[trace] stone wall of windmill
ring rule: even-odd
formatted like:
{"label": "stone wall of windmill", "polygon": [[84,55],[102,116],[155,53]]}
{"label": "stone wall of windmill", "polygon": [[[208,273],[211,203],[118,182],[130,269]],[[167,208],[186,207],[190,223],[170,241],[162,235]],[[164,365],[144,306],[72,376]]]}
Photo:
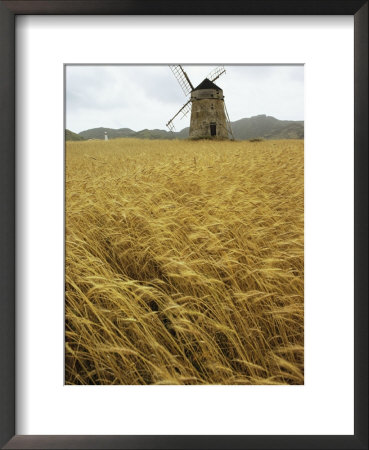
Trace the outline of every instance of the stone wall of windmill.
{"label": "stone wall of windmill", "polygon": [[[228,139],[229,137],[227,122],[224,105],[224,100],[223,91],[211,82],[208,80],[204,80],[191,94],[192,109],[191,112],[190,131],[189,135],[190,139],[212,138],[215,139]],[[208,89],[202,89],[202,87],[211,87],[210,83],[216,88]]]}

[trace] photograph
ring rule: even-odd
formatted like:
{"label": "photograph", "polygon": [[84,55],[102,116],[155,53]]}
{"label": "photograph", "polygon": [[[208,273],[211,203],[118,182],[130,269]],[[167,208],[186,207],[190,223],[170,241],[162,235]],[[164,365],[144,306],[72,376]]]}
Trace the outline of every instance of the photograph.
{"label": "photograph", "polygon": [[368,282],[368,0],[312,1],[149,2],[122,0],[104,1],[0,0],[0,63],[1,278],[0,449],[51,448],[230,449],[368,449]]}
{"label": "photograph", "polygon": [[64,69],[65,200],[65,246],[64,361],[66,385],[304,385],[304,64],[173,65],[65,64]]}

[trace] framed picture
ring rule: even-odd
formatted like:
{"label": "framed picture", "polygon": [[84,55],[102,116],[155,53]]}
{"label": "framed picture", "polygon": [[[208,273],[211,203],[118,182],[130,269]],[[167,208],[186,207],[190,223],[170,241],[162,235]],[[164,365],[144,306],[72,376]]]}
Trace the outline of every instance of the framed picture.
{"label": "framed picture", "polygon": [[[0,444],[6,448],[265,448],[368,448],[367,431],[367,246],[368,140],[367,123],[368,5],[366,1],[319,2],[266,1],[222,4],[210,3],[128,2],[124,1],[0,1],[1,177],[1,323]],[[179,115],[188,116],[188,127],[175,128]]]}

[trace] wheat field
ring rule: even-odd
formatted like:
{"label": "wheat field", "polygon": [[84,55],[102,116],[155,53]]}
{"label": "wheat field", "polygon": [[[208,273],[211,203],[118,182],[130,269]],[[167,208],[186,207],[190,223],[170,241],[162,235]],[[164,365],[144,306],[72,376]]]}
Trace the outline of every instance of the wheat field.
{"label": "wheat field", "polygon": [[221,142],[211,141],[115,139],[107,141],[66,142],[66,261],[65,326],[65,384],[252,384],[304,384],[304,143],[298,140]]}

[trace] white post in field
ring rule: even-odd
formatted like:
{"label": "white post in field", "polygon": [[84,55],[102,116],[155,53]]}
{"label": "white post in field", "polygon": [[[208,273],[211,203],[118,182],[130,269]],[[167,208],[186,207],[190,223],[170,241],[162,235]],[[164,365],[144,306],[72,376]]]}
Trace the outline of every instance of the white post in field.
{"label": "white post in field", "polygon": [[108,136],[106,130],[105,133],[105,141],[108,141]]}

